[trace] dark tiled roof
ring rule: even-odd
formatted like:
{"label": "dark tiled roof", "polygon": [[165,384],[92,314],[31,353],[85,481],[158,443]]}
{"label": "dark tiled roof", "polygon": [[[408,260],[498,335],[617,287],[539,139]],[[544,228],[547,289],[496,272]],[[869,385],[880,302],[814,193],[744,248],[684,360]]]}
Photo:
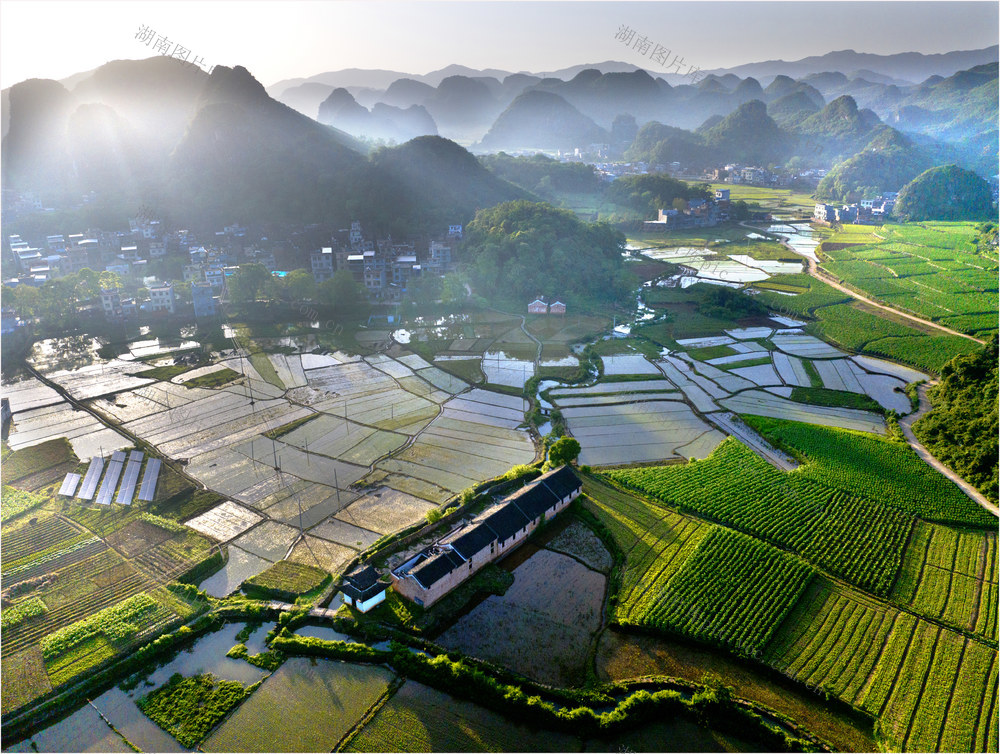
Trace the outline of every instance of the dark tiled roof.
{"label": "dark tiled roof", "polygon": [[482,523],[477,523],[467,529],[458,537],[451,541],[451,545],[462,557],[469,559],[475,554],[488,547],[490,543],[496,540],[497,536],[489,527]]}
{"label": "dark tiled roof", "polygon": [[514,505],[504,504],[494,512],[486,516],[482,520],[497,536],[500,541],[507,540],[529,523],[529,519]]}
{"label": "dark tiled roof", "polygon": [[533,482],[507,497],[506,500],[513,503],[533,520],[542,516],[544,512],[552,507],[559,501],[579,489],[581,482],[569,466],[564,465],[541,476]]}
{"label": "dark tiled roof", "polygon": [[428,589],[439,580],[464,563],[461,557],[449,550],[445,550],[432,556],[410,571],[410,573],[424,589]]}
{"label": "dark tiled roof", "polygon": [[561,499],[579,489],[581,485],[580,480],[570,466],[564,465],[541,476],[537,481],[544,483],[550,489]]}
{"label": "dark tiled roof", "polygon": [[536,480],[508,496],[505,500],[508,505],[514,505],[523,512],[525,516],[532,520],[539,518],[547,510],[558,502],[557,498],[552,491],[542,484],[540,480]]}
{"label": "dark tiled roof", "polygon": [[369,565],[357,568],[345,575],[341,588],[342,592],[353,599],[364,601],[386,589],[386,584],[380,581],[378,572]]}

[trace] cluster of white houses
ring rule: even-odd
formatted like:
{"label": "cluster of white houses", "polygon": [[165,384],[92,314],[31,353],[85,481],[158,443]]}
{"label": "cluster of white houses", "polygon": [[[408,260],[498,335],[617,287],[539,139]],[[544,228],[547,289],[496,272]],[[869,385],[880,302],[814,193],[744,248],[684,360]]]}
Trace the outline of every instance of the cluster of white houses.
{"label": "cluster of white houses", "polygon": [[[485,565],[505,556],[521,544],[545,521],[550,519],[566,508],[582,491],[581,481],[569,466],[563,466],[544,474],[415,555],[390,572],[392,587],[401,595],[421,606],[429,607],[471,577]],[[383,602],[386,585],[371,566],[362,566],[345,575],[341,589],[346,603],[363,612]]]}

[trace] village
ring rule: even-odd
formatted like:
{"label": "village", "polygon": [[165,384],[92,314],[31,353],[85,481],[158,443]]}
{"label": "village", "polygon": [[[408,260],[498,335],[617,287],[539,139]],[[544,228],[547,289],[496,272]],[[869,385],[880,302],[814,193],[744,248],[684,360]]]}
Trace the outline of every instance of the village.
{"label": "village", "polygon": [[[251,242],[246,226],[234,223],[213,234],[196,234],[185,229],[168,231],[146,210],[129,219],[129,230],[102,231],[94,228],[81,233],[47,235],[43,244],[34,245],[17,234],[8,236],[4,257],[14,272],[5,272],[3,286],[41,288],[45,283],[88,269],[100,273],[100,292],[99,307],[110,321],[192,316],[197,320],[217,317],[229,297],[229,281],[244,265],[261,264],[271,276],[282,278],[289,274],[278,266],[277,256],[291,257],[289,250],[264,238]],[[407,292],[407,283],[418,277],[443,275],[455,269],[454,248],[462,237],[462,225],[449,225],[447,232],[418,246],[414,241],[396,242],[391,238],[366,240],[359,221],[353,221],[350,228],[335,232],[330,245],[309,253],[309,270],[315,284],[323,284],[340,271],[347,271],[373,304],[399,304]],[[3,307],[4,335],[27,323],[12,306]],[[170,279],[169,271],[181,271],[177,279]],[[81,312],[91,307],[82,301]]]}

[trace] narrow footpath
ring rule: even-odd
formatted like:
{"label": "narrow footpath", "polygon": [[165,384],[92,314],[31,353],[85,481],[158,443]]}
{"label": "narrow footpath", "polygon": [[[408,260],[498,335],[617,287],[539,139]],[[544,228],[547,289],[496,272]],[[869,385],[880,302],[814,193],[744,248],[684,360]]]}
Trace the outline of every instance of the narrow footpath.
{"label": "narrow footpath", "polygon": [[985,346],[985,342],[972,336],[941,325],[871,299],[856,291],[842,284],[838,279],[818,265],[816,261],[808,256],[799,252],[790,245],[787,239],[779,234],[741,222],[742,227],[761,233],[768,233],[779,238],[781,244],[791,251],[804,259],[807,264],[807,271],[809,275],[853,298],[872,307],[906,319],[916,324],[938,330],[944,333],[968,339]]}
{"label": "narrow footpath", "polygon": [[919,410],[905,417],[899,421],[900,427],[908,443],[923,461],[956,484],[965,494],[995,516],[1000,517],[1000,508],[991,502],[976,489],[948,467],[936,458],[921,444],[912,431],[912,424],[931,410],[932,406],[926,394],[929,384],[923,384],[918,387],[919,403]]}

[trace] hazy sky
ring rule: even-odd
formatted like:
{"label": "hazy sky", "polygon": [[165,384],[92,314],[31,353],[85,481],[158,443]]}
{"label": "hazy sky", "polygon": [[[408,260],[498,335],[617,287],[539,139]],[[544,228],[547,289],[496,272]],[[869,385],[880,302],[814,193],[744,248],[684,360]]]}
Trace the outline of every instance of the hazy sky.
{"label": "hazy sky", "polygon": [[7,87],[26,78],[63,78],[115,59],[144,58],[155,52],[135,38],[142,25],[203,60],[205,64],[244,65],[263,84],[345,68],[380,68],[420,74],[454,63],[480,68],[541,72],[583,63],[619,60],[653,69],[647,59],[615,39],[616,30],[623,24],[684,58],[686,64],[708,69],[771,59],[791,60],[842,49],[884,54],[911,51],[930,53],[982,48],[998,43],[998,4],[994,2],[639,2],[397,2],[338,0],[267,2],[225,0],[152,2],[61,0],[0,0],[0,86]]}

